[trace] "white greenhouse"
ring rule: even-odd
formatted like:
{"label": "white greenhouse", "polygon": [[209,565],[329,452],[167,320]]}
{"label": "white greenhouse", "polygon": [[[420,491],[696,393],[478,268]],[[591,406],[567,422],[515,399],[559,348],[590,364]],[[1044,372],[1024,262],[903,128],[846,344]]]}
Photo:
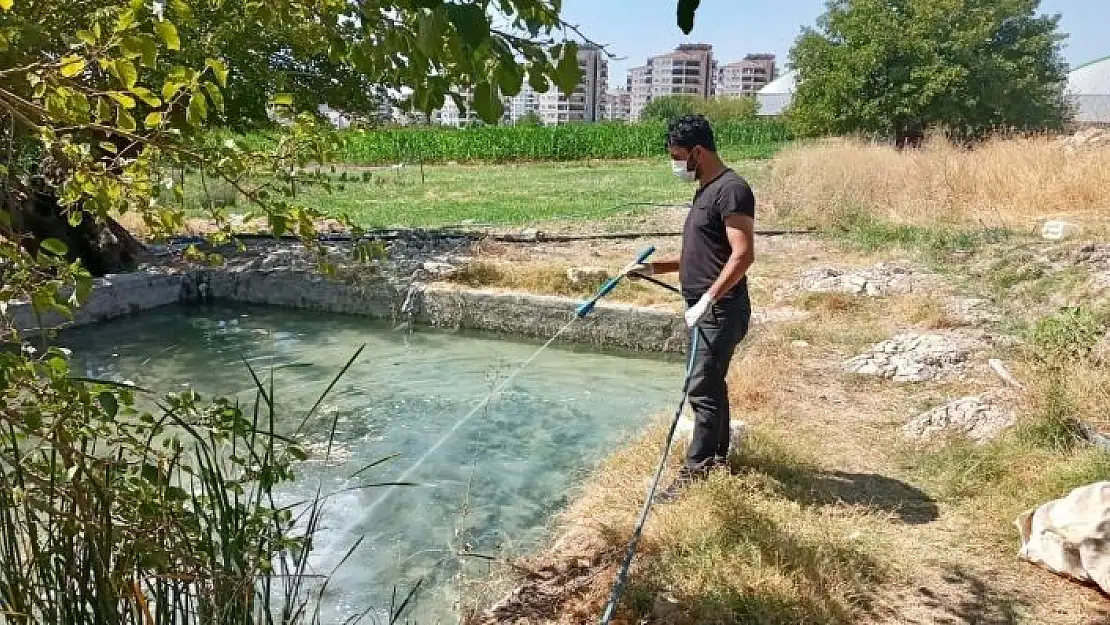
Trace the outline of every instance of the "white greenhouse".
{"label": "white greenhouse", "polygon": [[[1077,106],[1077,122],[1088,124],[1110,124],[1110,56],[1078,67],[1069,73],[1068,78],[1067,93]],[[760,115],[771,116],[781,115],[790,104],[796,87],[796,72],[792,71],[784,74],[764,87],[757,94]]]}
{"label": "white greenhouse", "polygon": [[1110,124],[1110,56],[1081,66],[1069,72],[1067,91],[1077,106],[1076,122],[1091,124]]}
{"label": "white greenhouse", "polygon": [[790,104],[796,86],[796,71],[789,71],[763,87],[756,95],[758,106],[758,114],[765,116],[780,116]]}

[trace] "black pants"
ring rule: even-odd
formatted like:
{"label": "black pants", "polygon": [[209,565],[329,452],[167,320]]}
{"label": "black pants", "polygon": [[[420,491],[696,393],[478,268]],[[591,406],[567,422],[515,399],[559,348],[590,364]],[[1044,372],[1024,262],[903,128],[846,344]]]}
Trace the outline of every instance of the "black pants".
{"label": "black pants", "polygon": [[694,359],[688,391],[688,398],[695,417],[695,427],[688,451],[686,465],[689,470],[698,471],[706,469],[727,459],[730,441],[730,415],[726,377],[730,362],[737,346],[747,336],[751,314],[750,300],[743,292],[715,303],[699,325],[698,347]]}

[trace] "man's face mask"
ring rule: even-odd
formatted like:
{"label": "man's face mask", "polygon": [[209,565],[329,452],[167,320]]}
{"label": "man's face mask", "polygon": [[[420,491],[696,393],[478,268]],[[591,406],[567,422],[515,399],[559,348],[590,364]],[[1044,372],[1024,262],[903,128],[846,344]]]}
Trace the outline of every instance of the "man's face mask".
{"label": "man's face mask", "polygon": [[672,171],[676,177],[686,182],[691,182],[696,180],[696,176],[695,165],[693,161],[693,151],[691,151],[689,157],[685,159],[675,159],[673,153],[671,163]]}

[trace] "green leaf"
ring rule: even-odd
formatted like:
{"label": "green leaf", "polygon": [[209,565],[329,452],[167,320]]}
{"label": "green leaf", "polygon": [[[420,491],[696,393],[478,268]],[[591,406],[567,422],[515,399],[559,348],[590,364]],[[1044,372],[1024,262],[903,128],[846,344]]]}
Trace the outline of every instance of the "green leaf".
{"label": "green leaf", "polygon": [[0,0],[0,9],[6,11],[10,11],[13,5],[13,0]]}
{"label": "green leaf", "polygon": [[162,124],[163,118],[163,114],[160,112],[152,112],[147,115],[144,120],[144,126],[149,129],[153,129],[158,127]]}
{"label": "green leaf", "polygon": [[65,256],[68,252],[68,248],[63,241],[53,238],[49,238],[41,242],[40,247],[54,255],[60,257]]}
{"label": "green leaf", "polygon": [[96,46],[96,39],[92,32],[85,30],[78,30],[76,33],[77,38],[82,42],[89,46]]}
{"label": "green leaf", "polygon": [[98,146],[105,151],[111,154],[116,154],[118,151],[118,147],[114,144],[110,142],[106,141],[98,142]]}
{"label": "green leaf", "polygon": [[538,93],[544,93],[548,91],[549,87],[549,82],[545,74],[544,66],[534,64],[529,68],[528,75],[528,81],[531,88]]}
{"label": "green leaf", "polygon": [[688,34],[693,30],[695,16],[700,4],[700,0],[678,0],[677,11],[677,24],[684,34]]}
{"label": "green leaf", "polygon": [[484,121],[492,124],[497,122],[503,116],[503,104],[500,98],[497,96],[496,87],[488,82],[484,81],[475,86],[473,103],[475,110]]}
{"label": "green leaf", "polygon": [[134,108],[136,104],[134,99],[127,94],[116,91],[108,92],[108,96],[126,109],[130,109]]}
{"label": "green leaf", "polygon": [[203,85],[213,106],[214,106],[217,112],[223,113],[224,109],[224,100],[221,92],[217,85],[211,82],[205,82]]}
{"label": "green leaf", "polygon": [[164,101],[169,102],[184,85],[183,83],[171,80],[167,80],[162,87],[161,94]]}
{"label": "green leaf", "polygon": [[74,228],[78,227],[81,223],[83,219],[83,212],[79,210],[73,210],[68,212],[67,217],[67,221],[70,226]]}
{"label": "green leaf", "polygon": [[138,74],[134,65],[127,59],[120,58],[115,60],[114,65],[120,81],[126,89],[130,90],[134,88],[138,79]]}
{"label": "green leaf", "polygon": [[578,47],[576,43],[572,41],[568,41],[563,46],[563,55],[558,65],[555,69],[553,78],[559,88],[563,93],[568,95],[574,91],[578,84],[581,78],[581,73],[578,62]]}
{"label": "green leaf", "polygon": [[188,124],[196,126],[202,123],[206,120],[208,112],[206,99],[203,93],[195,92],[190,95],[189,102],[186,113],[186,120]]}
{"label": "green leaf", "polygon": [[66,78],[71,78],[83,72],[86,66],[86,61],[82,58],[73,55],[62,57],[60,71],[62,76]]}
{"label": "green leaf", "polygon": [[507,59],[503,57],[499,66],[497,77],[501,93],[506,96],[513,97],[520,93],[523,85],[524,75],[523,69],[510,57]]}
{"label": "green leaf", "polygon": [[109,418],[114,418],[118,413],[118,402],[113,394],[103,390],[97,397],[98,402],[103,410],[108,414]]}
{"label": "green leaf", "polygon": [[170,5],[176,16],[183,20],[188,21],[192,19],[192,10],[188,3],[183,0],[171,0]]}
{"label": "green leaf", "polygon": [[156,30],[166,44],[167,49],[172,50],[180,50],[180,41],[177,30],[173,23],[167,20],[159,21],[155,26]]}
{"label": "green leaf", "polygon": [[150,107],[159,107],[162,103],[160,99],[148,89],[140,86],[137,86],[132,89],[132,93]]}
{"label": "green leaf", "polygon": [[472,48],[479,47],[490,36],[490,25],[488,17],[480,5],[476,4],[458,4],[452,3],[446,5],[447,17],[460,35],[464,44]]}
{"label": "green leaf", "polygon": [[156,64],[157,58],[157,46],[154,40],[146,35],[131,35],[123,39],[121,46],[127,58],[132,58],[141,57],[143,66],[152,67]]}
{"label": "green leaf", "polygon": [[448,25],[442,11],[435,10],[425,14],[420,19],[417,34],[417,48],[430,57],[440,50],[442,46],[444,34]]}
{"label": "green leaf", "polygon": [[210,58],[206,60],[206,66],[212,69],[218,83],[221,87],[226,88],[227,84],[227,80],[228,70],[225,64],[220,60]]}
{"label": "green leaf", "polygon": [[126,132],[131,132],[137,129],[137,125],[135,119],[126,109],[121,107],[117,109],[117,126],[122,130]]}
{"label": "green leaf", "polygon": [[97,109],[97,120],[100,122],[104,122],[110,120],[114,114],[113,108],[110,102],[107,98],[98,98]]}
{"label": "green leaf", "polygon": [[279,93],[274,96],[272,103],[277,106],[293,106],[293,98],[292,94],[284,93]]}

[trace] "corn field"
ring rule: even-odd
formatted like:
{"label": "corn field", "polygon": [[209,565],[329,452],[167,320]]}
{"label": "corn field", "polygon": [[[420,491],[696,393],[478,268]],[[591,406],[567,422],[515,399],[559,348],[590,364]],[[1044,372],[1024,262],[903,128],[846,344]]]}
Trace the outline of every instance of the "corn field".
{"label": "corn field", "polygon": [[[354,165],[382,165],[400,163],[543,161],[569,161],[591,159],[620,159],[654,157],[664,154],[665,123],[629,124],[575,124],[556,126],[490,126],[465,128],[431,127],[341,131],[343,146],[335,157],[339,161]],[[769,158],[791,137],[785,126],[777,121],[757,120],[717,123],[714,128],[719,147],[747,158]],[[271,140],[264,134],[251,134],[241,139],[249,145],[265,143]]]}
{"label": "corn field", "polygon": [[[432,162],[455,161],[461,162],[544,161],[567,161],[598,158],[614,159],[650,157],[663,154],[664,124],[645,123],[632,125],[618,124],[584,124],[541,127],[499,126],[459,129],[445,128],[395,129],[345,132],[346,141],[341,160],[350,164],[371,165],[417,161]],[[715,129],[719,148],[772,150],[789,139],[786,128],[778,123],[754,120],[717,125]]]}

